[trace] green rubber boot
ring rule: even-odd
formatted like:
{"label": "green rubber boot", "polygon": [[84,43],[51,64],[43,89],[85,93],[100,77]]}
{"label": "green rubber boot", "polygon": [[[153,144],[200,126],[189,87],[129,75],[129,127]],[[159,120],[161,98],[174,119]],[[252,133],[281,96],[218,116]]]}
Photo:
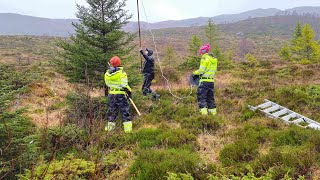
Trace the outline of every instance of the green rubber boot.
{"label": "green rubber boot", "polygon": [[125,133],[132,133],[132,121],[127,121],[129,122],[124,122],[123,124]]}
{"label": "green rubber boot", "polygon": [[114,122],[108,122],[107,126],[105,127],[105,131],[110,132],[114,130],[116,126],[116,123]]}
{"label": "green rubber boot", "polygon": [[208,110],[209,114],[214,115],[214,116],[217,115],[217,109],[216,108],[214,109],[210,109]]}
{"label": "green rubber boot", "polygon": [[201,109],[200,110],[201,114],[204,115],[208,115],[208,109],[207,108],[203,108]]}

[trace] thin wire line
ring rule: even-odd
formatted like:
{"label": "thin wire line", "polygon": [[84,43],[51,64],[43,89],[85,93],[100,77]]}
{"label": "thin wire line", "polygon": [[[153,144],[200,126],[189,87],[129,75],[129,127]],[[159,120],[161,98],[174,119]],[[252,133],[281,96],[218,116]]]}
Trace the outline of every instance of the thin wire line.
{"label": "thin wire line", "polygon": [[[161,61],[159,55],[156,42],[155,39],[154,33],[152,32],[151,28],[147,28],[149,31],[152,37],[153,42],[156,54],[160,69],[163,79],[165,79],[167,87],[167,90],[168,88],[170,94],[175,98],[181,100],[189,98],[192,95],[193,91],[193,85],[190,85],[190,91],[189,95],[182,97],[180,97],[176,95],[172,92],[172,84],[171,86],[169,79],[165,77],[162,65],[161,66]],[[141,2],[144,12],[144,14],[146,18],[147,23],[147,27],[149,22],[145,7],[143,1],[144,0],[141,0]]]}

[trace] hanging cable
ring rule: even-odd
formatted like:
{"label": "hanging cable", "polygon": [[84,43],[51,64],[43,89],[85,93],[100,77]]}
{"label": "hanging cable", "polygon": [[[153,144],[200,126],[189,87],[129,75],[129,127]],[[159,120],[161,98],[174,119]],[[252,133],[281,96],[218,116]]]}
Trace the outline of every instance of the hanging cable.
{"label": "hanging cable", "polygon": [[[156,52],[157,60],[159,64],[160,72],[161,70],[161,75],[166,82],[167,88],[168,89],[170,94],[175,98],[180,100],[189,98],[192,95],[193,91],[193,85],[190,85],[190,92],[187,96],[181,97],[180,97],[176,95],[172,92],[172,85],[171,85],[169,80],[164,74],[163,68],[161,64],[161,60],[160,59],[154,34],[151,28],[147,28],[149,31],[152,37],[153,42],[155,51]],[[144,12],[147,24],[149,23],[148,17],[146,11],[143,1],[141,0],[142,5]]]}

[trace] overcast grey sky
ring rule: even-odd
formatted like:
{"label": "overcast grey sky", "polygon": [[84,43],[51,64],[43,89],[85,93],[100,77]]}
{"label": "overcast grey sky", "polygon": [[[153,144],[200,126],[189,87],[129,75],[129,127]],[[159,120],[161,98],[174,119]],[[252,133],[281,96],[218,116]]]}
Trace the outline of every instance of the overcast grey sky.
{"label": "overcast grey sky", "polygon": [[[155,22],[155,21],[174,20],[198,17],[212,17],[218,15],[224,14],[237,13],[258,8],[273,8],[286,9],[299,6],[320,6],[320,0],[140,0],[140,4],[144,4],[150,21]],[[17,13],[34,16],[52,18],[75,18],[75,13],[76,11],[75,4],[85,4],[86,0],[0,0],[0,13]],[[135,15],[132,20],[136,20],[136,0],[127,0],[127,8],[131,13]],[[141,11],[142,20],[145,20],[145,17],[142,6]]]}

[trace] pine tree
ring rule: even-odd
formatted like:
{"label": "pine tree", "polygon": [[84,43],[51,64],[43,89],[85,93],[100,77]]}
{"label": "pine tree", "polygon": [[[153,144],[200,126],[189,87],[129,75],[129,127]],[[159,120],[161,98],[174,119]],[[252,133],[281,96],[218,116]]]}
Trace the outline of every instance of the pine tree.
{"label": "pine tree", "polygon": [[217,57],[219,60],[219,61],[223,61],[225,58],[223,53],[222,53],[219,45],[215,45],[213,49],[212,50],[212,51],[216,58]]}
{"label": "pine tree", "polygon": [[294,35],[293,36],[293,41],[297,40],[297,39],[302,37],[302,29],[301,24],[299,21],[296,26]]}
{"label": "pine tree", "polygon": [[309,24],[306,24],[303,28],[302,32],[303,42],[303,55],[302,60],[306,60],[312,62],[319,62],[320,56],[320,50],[319,43],[313,39],[316,37],[314,31]]}
{"label": "pine tree", "polygon": [[[89,6],[89,7],[77,5],[78,12],[76,17],[79,19],[79,23],[72,23],[77,33],[70,38],[71,42],[65,41],[61,41],[57,44],[64,50],[60,54],[63,59],[56,61],[61,71],[67,76],[71,82],[87,83],[88,79],[94,87],[105,87],[103,77],[104,74],[108,68],[108,61],[112,56],[117,55],[122,57],[128,54],[132,48],[132,46],[128,46],[134,37],[132,34],[124,32],[122,28],[132,16],[127,14],[128,12],[124,9],[126,5],[126,0],[86,0]],[[107,94],[106,87],[104,92]]]}
{"label": "pine tree", "polygon": [[206,39],[209,43],[211,46],[211,50],[215,57],[217,58],[221,65],[222,69],[224,68],[228,68],[232,62],[231,62],[228,60],[227,60],[226,56],[222,51],[220,47],[216,41],[218,35],[217,34],[217,27],[213,21],[212,19],[209,19],[207,26],[205,28],[205,33]]}
{"label": "pine tree", "polygon": [[[15,111],[14,108],[11,108],[16,98],[15,96],[25,90],[26,85],[30,83],[26,77],[30,75],[26,72],[22,72],[24,68],[20,68],[18,72],[13,65],[5,65],[0,63],[0,143],[1,155],[0,168],[0,176],[4,179],[16,179],[15,175],[19,173],[30,165],[33,161],[35,156],[34,152],[31,157],[28,151],[31,150],[31,145],[28,145],[29,142],[26,142],[28,136],[34,133],[35,131],[33,123],[24,115],[22,110]],[[35,78],[34,76],[31,78]]]}
{"label": "pine tree", "polygon": [[190,43],[189,44],[188,49],[190,53],[190,57],[195,58],[197,59],[199,55],[199,50],[202,44],[202,42],[200,38],[196,35],[193,35],[193,36]]}
{"label": "pine tree", "polygon": [[208,23],[205,29],[205,34],[208,41],[211,46],[214,46],[214,44],[217,34],[216,35],[217,28],[215,24],[212,19],[209,19]]}
{"label": "pine tree", "polygon": [[288,61],[286,60],[291,60],[291,55],[292,57],[291,52],[289,45],[286,43],[281,49],[279,53],[279,55],[281,58],[282,59]]}
{"label": "pine tree", "polygon": [[293,35],[291,50],[294,56],[293,57],[294,60],[298,61],[302,58],[303,54],[303,41],[302,32],[302,28],[300,23],[297,23],[294,34]]}
{"label": "pine tree", "polygon": [[314,62],[320,62],[320,46],[318,41],[314,40],[315,36],[314,30],[312,28],[309,24],[305,24],[302,29],[300,23],[297,24],[291,43],[292,42],[290,47],[286,44],[281,50],[279,53],[280,57],[284,60],[293,60],[299,62],[307,63]]}
{"label": "pine tree", "polygon": [[219,46],[215,41],[216,41],[217,33],[216,34],[217,28],[215,24],[212,19],[209,19],[207,26],[205,27],[205,31],[206,39],[209,43],[211,45],[212,51],[217,58],[221,59],[221,55],[224,55],[221,52],[221,50]]}
{"label": "pine tree", "polygon": [[202,44],[202,40],[196,35],[195,34],[192,38],[191,42],[189,44],[188,49],[190,53],[190,54],[187,59],[188,59],[188,63],[191,67],[195,67],[198,66],[199,62],[199,58],[200,58],[199,54],[199,50]]}

